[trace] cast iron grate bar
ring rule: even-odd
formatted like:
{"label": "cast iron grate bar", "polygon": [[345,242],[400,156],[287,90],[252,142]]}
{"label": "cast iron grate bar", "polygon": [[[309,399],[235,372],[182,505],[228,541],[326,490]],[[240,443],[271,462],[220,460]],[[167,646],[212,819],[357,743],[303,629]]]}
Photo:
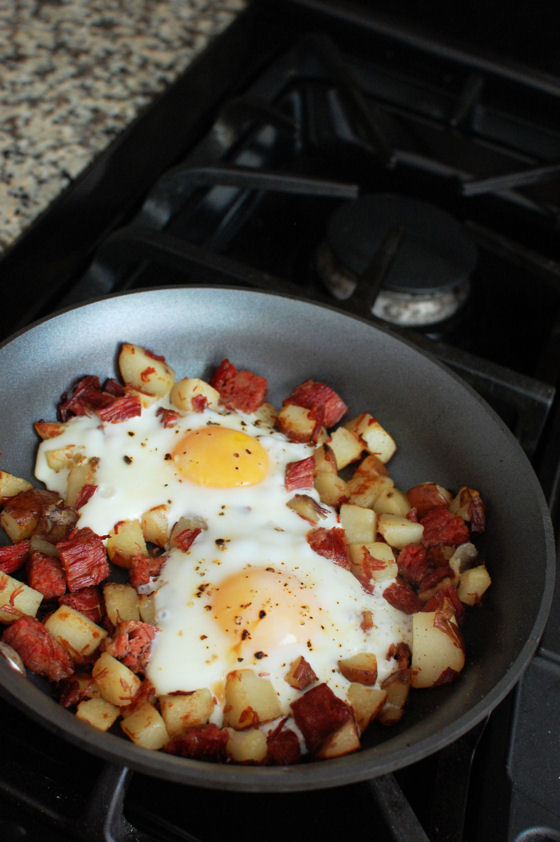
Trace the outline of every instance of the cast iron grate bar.
{"label": "cast iron grate bar", "polygon": [[159,228],[163,228],[175,213],[181,208],[186,198],[195,188],[219,186],[251,190],[267,191],[307,196],[337,199],[355,199],[359,193],[359,187],[355,184],[299,175],[287,172],[275,172],[263,169],[252,169],[248,167],[215,165],[204,167],[179,166],[169,171],[162,176],[148,195],[138,217],[138,222],[143,225],[152,223]]}
{"label": "cast iron grate bar", "polygon": [[462,194],[467,197],[506,190],[512,190],[538,184],[542,184],[560,177],[560,163],[556,163],[497,176],[469,181],[464,181],[462,185]]}
{"label": "cast iron grate bar", "polygon": [[468,76],[457,100],[454,108],[449,120],[450,125],[454,128],[466,127],[467,121],[470,125],[475,108],[480,102],[481,95],[484,85],[484,78],[479,74],[472,73]]}
{"label": "cast iron grate bar", "polygon": [[264,100],[246,95],[248,96],[235,97],[230,100],[222,107],[216,121],[216,125],[236,125],[238,128],[248,121],[257,121],[263,124],[268,124],[290,136],[297,134],[297,125],[292,117]]}
{"label": "cast iron grate bar", "polygon": [[370,784],[372,795],[385,820],[395,842],[430,842],[428,837],[392,773],[372,780]]}
{"label": "cast iron grate bar", "polygon": [[322,63],[336,85],[340,100],[351,122],[358,127],[357,135],[362,137],[372,149],[384,166],[391,167],[395,161],[395,154],[381,126],[379,110],[368,104],[333,42],[327,36],[312,36],[308,42],[313,48]]}

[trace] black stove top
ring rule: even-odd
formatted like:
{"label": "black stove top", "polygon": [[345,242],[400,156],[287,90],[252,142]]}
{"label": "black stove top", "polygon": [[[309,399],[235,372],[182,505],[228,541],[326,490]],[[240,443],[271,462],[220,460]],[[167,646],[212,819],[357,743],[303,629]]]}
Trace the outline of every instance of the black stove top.
{"label": "black stove top", "polygon": [[[560,368],[560,72],[552,59],[523,65],[507,54],[516,46],[511,30],[501,53],[488,37],[476,47],[454,40],[452,21],[426,14],[423,27],[415,26],[406,3],[393,8],[392,16],[359,3],[295,2],[253,4],[149,110],[41,218],[0,264],[5,299],[0,325],[3,336],[59,308],[120,291],[178,284],[217,283],[269,289],[324,302],[389,325],[457,371],[500,413],[532,460],[557,521],[560,458],[557,397]],[[108,766],[61,742],[2,702],[3,767],[0,773],[2,840],[79,838],[92,840],[221,839],[227,827],[234,838],[269,840],[308,836],[335,839],[352,830],[363,835],[364,818],[376,839],[437,840],[560,840],[560,601],[557,597],[542,645],[516,691],[477,729],[435,756],[382,779],[330,792],[271,797],[186,790]],[[433,230],[446,232],[439,244]]]}

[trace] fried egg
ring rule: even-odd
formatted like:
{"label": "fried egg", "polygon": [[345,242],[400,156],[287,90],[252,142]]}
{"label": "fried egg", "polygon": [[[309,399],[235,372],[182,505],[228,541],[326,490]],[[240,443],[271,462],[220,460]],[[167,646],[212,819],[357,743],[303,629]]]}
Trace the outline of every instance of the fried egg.
{"label": "fried egg", "polygon": [[[176,426],[165,427],[157,410],[171,407],[164,397],[143,410],[140,416],[118,423],[101,424],[97,415],[71,418],[61,435],[41,443],[36,460],[36,477],[64,496],[68,471],[52,469],[47,451],[72,446],[85,458],[97,458],[95,494],[79,509],[78,527],[87,526],[104,537],[118,521],[139,519],[149,509],[165,505],[170,527],[182,517],[197,517],[204,527],[187,551],[171,549],[154,589],[157,631],[146,675],[160,694],[210,688],[217,700],[213,720],[221,723],[225,678],[232,669],[249,668],[270,679],[285,712],[298,693],[284,679],[291,663],[302,655],[318,677],[344,699],[349,684],[337,667],[338,660],[361,651],[378,653],[378,683],[395,668],[385,656],[392,644],[410,639],[409,618],[390,606],[377,590],[367,594],[351,572],[315,553],[305,538],[312,525],[286,505],[295,493],[285,489],[286,464],[306,458],[313,452],[310,445],[292,442],[251,414],[210,409],[179,415]],[[324,515],[319,525],[329,528],[340,525],[336,511],[321,504]],[[373,626],[362,623],[364,612],[372,612]],[[320,503],[314,489],[304,491]]]}

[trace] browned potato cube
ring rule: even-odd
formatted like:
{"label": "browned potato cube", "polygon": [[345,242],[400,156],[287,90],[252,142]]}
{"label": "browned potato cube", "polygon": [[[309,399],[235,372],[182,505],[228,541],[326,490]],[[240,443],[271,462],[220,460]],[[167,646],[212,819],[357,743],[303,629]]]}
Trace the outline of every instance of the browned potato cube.
{"label": "browned potato cube", "polygon": [[310,523],[316,525],[322,519],[326,517],[326,510],[313,498],[308,495],[302,494],[297,494],[290,499],[286,505],[294,511],[301,517]]}
{"label": "browned potato cube", "polygon": [[390,435],[382,426],[379,421],[368,413],[362,413],[361,415],[345,424],[346,427],[360,437],[369,453],[375,455],[384,463],[388,462],[394,454],[397,448],[395,441]]}
{"label": "browned potato cube", "polygon": [[90,485],[96,485],[96,480],[95,475],[99,459],[94,457],[86,461],[74,463],[70,469],[68,475],[66,482],[66,488],[65,503],[69,506],[75,506],[85,486]]}
{"label": "browned potato cube", "polygon": [[230,672],[226,677],[224,719],[226,724],[231,726],[237,730],[242,730],[263,722],[277,718],[282,712],[279,699],[271,683],[268,679],[260,677],[250,669],[242,669]]}
{"label": "browned potato cube", "polygon": [[84,461],[83,448],[74,444],[70,444],[60,448],[54,448],[49,450],[45,450],[45,458],[50,469],[56,472],[63,470],[70,470],[74,465]]}
{"label": "browned potato cube", "polygon": [[376,514],[372,509],[349,503],[343,503],[340,508],[340,519],[348,540],[350,544],[355,543],[367,543],[374,542],[377,532],[377,518]]}
{"label": "browned potato cube", "polygon": [[103,585],[103,596],[107,615],[111,623],[116,626],[121,622],[128,620],[139,620],[140,616],[138,595],[135,589],[131,585],[110,582]]}
{"label": "browned potato cube", "polygon": [[317,753],[317,757],[321,759],[327,759],[342,756],[353,752],[359,750],[360,746],[360,740],[357,725],[353,718],[343,723],[340,728],[328,736]]}
{"label": "browned potato cube", "polygon": [[167,694],[160,697],[159,702],[160,710],[168,733],[170,737],[176,736],[183,733],[191,727],[209,722],[214,706],[214,697],[208,688],[202,688],[190,693],[179,693]]}
{"label": "browned potato cube", "polygon": [[266,759],[267,753],[267,740],[264,732],[256,728],[252,728],[242,731],[238,731],[228,727],[229,737],[226,748],[228,756],[234,761],[238,763],[251,764],[257,764],[261,763]]}
{"label": "browned potato cube", "polygon": [[34,617],[43,599],[43,594],[14,578],[0,571],[0,622],[5,623],[10,623],[16,620],[22,613]]}
{"label": "browned potato cube", "polygon": [[288,671],[284,677],[287,683],[294,688],[300,690],[304,689],[317,680],[317,677],[311,666],[302,655],[300,656],[291,663]]}
{"label": "browned potato cube", "polygon": [[344,427],[340,427],[332,432],[328,444],[335,457],[337,470],[341,470],[348,465],[359,460],[364,449],[364,444],[356,434]]}
{"label": "browned potato cube", "polygon": [[175,374],[172,368],[161,358],[139,346],[128,343],[123,343],[119,355],[118,362],[119,368],[123,381],[138,390],[152,396],[163,397],[170,391],[175,379]]}
{"label": "browned potato cube", "polygon": [[255,412],[256,420],[259,426],[272,428],[273,430],[276,426],[278,412],[276,408],[271,404],[265,400]]}
{"label": "browned potato cube", "polygon": [[99,657],[93,665],[92,676],[100,691],[102,697],[116,706],[121,707],[131,703],[141,686],[141,680],[127,667],[105,651]]}
{"label": "browned potato cube", "polygon": [[339,660],[338,665],[341,673],[350,681],[368,686],[372,686],[376,683],[377,677],[377,659],[374,653],[364,652]]}
{"label": "browned potato cube", "polygon": [[183,378],[175,383],[170,393],[170,400],[173,406],[182,412],[186,412],[197,411],[197,406],[201,403],[215,409],[218,405],[220,396],[219,392],[208,383],[198,378]]}
{"label": "browned potato cube", "polygon": [[102,731],[107,731],[114,723],[117,719],[120,713],[120,709],[116,706],[99,697],[87,699],[80,702],[77,707],[76,714],[77,718]]}
{"label": "browned potato cube", "polygon": [[381,689],[387,693],[387,697],[385,703],[379,712],[377,716],[378,721],[385,725],[392,725],[399,721],[402,717],[404,713],[404,706],[408,697],[411,684],[410,670],[408,668],[397,671],[389,676],[382,682]]}
{"label": "browned potato cube", "polygon": [[484,564],[470,568],[461,573],[458,588],[458,595],[461,602],[471,606],[479,602],[484,594],[491,584],[491,578]]}
{"label": "browned potato cube", "polygon": [[348,499],[348,494],[345,481],[335,473],[331,473],[327,471],[321,471],[316,474],[314,482],[315,488],[319,495],[321,501],[325,504],[336,508],[341,504]]}
{"label": "browned potato cube", "polygon": [[5,471],[0,471],[0,499],[12,497],[22,491],[28,490],[32,488],[32,484],[23,478],[17,477]]}
{"label": "browned potato cube", "polygon": [[94,623],[88,618],[72,607],[66,605],[62,605],[49,616],[45,623],[47,629],[66,649],[76,663],[81,663],[87,660],[99,646],[101,642],[107,635],[107,631]]}
{"label": "browned potato cube", "polygon": [[149,702],[145,702],[121,722],[121,727],[124,732],[136,745],[153,750],[159,750],[170,740],[163,719],[154,705]]}
{"label": "browned potato cube", "polygon": [[298,442],[311,442],[326,439],[326,433],[323,428],[317,425],[317,422],[313,416],[312,411],[300,406],[293,404],[286,404],[279,412],[276,422],[278,430],[287,436],[290,440]]}
{"label": "browned potato cube", "polygon": [[109,558],[115,565],[126,568],[130,568],[135,554],[147,555],[147,549],[140,520],[125,520],[119,521],[109,533],[106,544],[106,547]]}
{"label": "browned potato cube", "polygon": [[142,530],[145,541],[156,545],[163,548],[166,544],[169,536],[168,507],[164,504],[148,509],[142,516],[141,521]]}
{"label": "browned potato cube", "polygon": [[412,648],[412,686],[416,688],[430,687],[451,681],[463,668],[465,661],[465,649],[463,639],[454,618],[447,618],[441,610],[433,612],[419,612],[413,615]]}
{"label": "browned potato cube", "polygon": [[378,688],[367,687],[359,683],[352,683],[348,689],[347,699],[353,710],[355,719],[359,729],[360,733],[363,733],[370,723],[375,719],[386,702],[387,696],[387,692]]}

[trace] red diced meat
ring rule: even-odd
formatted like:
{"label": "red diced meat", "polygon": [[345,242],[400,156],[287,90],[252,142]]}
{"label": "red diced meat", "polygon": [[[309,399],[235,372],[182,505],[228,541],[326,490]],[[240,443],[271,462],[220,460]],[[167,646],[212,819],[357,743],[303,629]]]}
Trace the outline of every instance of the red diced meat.
{"label": "red diced meat", "polygon": [[91,586],[71,593],[67,593],[58,598],[59,605],[66,605],[73,608],[86,616],[93,622],[98,624],[102,620],[103,614],[103,604],[101,596],[97,587]]}
{"label": "red diced meat", "polygon": [[108,577],[110,571],[105,549],[101,538],[88,527],[72,530],[67,539],[57,543],[58,553],[66,574],[69,591],[74,592],[90,586],[97,585]]}
{"label": "red diced meat", "polygon": [[338,527],[329,528],[319,527],[307,533],[306,538],[308,543],[316,553],[334,562],[345,569],[350,569],[350,564],[346,536],[344,530]]}
{"label": "red diced meat", "polygon": [[464,617],[465,611],[465,607],[459,598],[457,590],[453,585],[448,585],[437,590],[425,604],[423,610],[429,612],[440,610],[445,610],[446,605],[446,601],[451,608],[457,623],[461,623]]}
{"label": "red diced meat", "polygon": [[287,491],[290,491],[303,488],[308,489],[313,488],[314,474],[314,458],[311,456],[296,462],[291,462],[286,465],[285,476],[285,487]]}
{"label": "red diced meat", "polygon": [[453,578],[454,574],[451,568],[447,565],[445,566],[441,566],[428,569],[419,584],[419,591],[428,591],[435,587],[444,580],[449,578]]}
{"label": "red diced meat", "polygon": [[237,370],[229,360],[224,359],[210,379],[210,383],[220,394],[222,403],[229,409],[238,410],[249,413],[254,412],[261,406],[265,399],[267,390],[267,379],[246,370]]}
{"label": "red diced meat", "polygon": [[137,591],[141,592],[140,589],[150,584],[150,582],[158,577],[165,562],[168,558],[162,555],[154,557],[138,553],[133,557],[131,566],[129,569],[129,580],[131,584]]}
{"label": "red diced meat", "polygon": [[411,543],[404,547],[400,552],[397,559],[397,564],[399,572],[405,579],[413,585],[419,585],[428,570],[427,553],[425,547],[417,543]]}
{"label": "red diced meat", "polygon": [[283,720],[275,729],[268,734],[267,739],[267,763],[271,765],[287,765],[299,762],[301,752],[300,751],[299,739],[294,731],[284,727],[285,721]]}
{"label": "red diced meat", "polygon": [[410,505],[417,510],[418,516],[420,518],[424,517],[429,511],[436,507],[447,506],[448,501],[444,495],[439,489],[436,483],[432,482],[426,482],[415,486],[409,489],[406,493]]}
{"label": "red diced meat", "polygon": [[188,528],[173,536],[172,544],[183,552],[187,552],[196,538],[202,531],[200,527],[195,528]]}
{"label": "red diced meat", "polygon": [[330,734],[338,730],[347,720],[352,718],[352,711],[348,704],[334,694],[327,684],[322,683],[312,688],[291,703],[291,707],[295,721],[303,736],[309,751],[313,754],[317,754]]}
{"label": "red diced meat", "polygon": [[119,660],[135,673],[144,673],[148,662],[152,643],[157,631],[155,626],[136,620],[128,620],[119,623],[111,640],[107,640],[102,644],[103,650]]}
{"label": "red diced meat", "polygon": [[295,388],[283,404],[294,404],[309,409],[320,407],[324,410],[323,423],[327,428],[331,428],[340,421],[347,411],[348,407],[336,392],[330,387],[324,383],[311,380],[307,380]]}
{"label": "red diced meat", "polygon": [[142,411],[142,405],[139,395],[125,395],[114,399],[111,403],[97,410],[99,416],[102,421],[106,423],[118,423],[140,415]]}
{"label": "red diced meat", "polygon": [[94,484],[85,484],[81,489],[79,493],[73,508],[78,511],[82,506],[84,506],[93,495],[97,489],[98,486]]}
{"label": "red diced meat", "polygon": [[58,420],[64,422],[74,416],[81,416],[90,414],[106,406],[114,401],[114,395],[101,389],[99,377],[91,375],[87,375],[78,381],[70,394],[64,393],[61,398],[57,410]]}
{"label": "red diced meat", "polygon": [[429,511],[420,521],[424,528],[422,542],[424,546],[428,548],[440,544],[456,546],[469,541],[469,530],[463,519],[459,516],[452,514],[446,507],[440,506]]}
{"label": "red diced meat", "polygon": [[383,597],[395,608],[407,614],[412,614],[421,610],[423,605],[418,596],[409,583],[404,581],[395,581],[384,590]]}
{"label": "red diced meat", "polygon": [[36,590],[43,594],[44,598],[47,600],[53,599],[63,595],[66,591],[66,577],[62,566],[59,560],[55,557],[44,554],[38,551],[31,552],[31,554],[28,565],[27,574],[27,580],[29,585]]}
{"label": "red diced meat", "polygon": [[55,682],[69,677],[74,671],[74,665],[70,656],[61,644],[48,631],[43,624],[34,618],[24,615],[11,624],[4,632],[2,640],[16,650],[22,659],[25,666],[36,674],[45,676],[51,681]]}
{"label": "red diced meat", "polygon": [[164,428],[170,428],[175,427],[181,415],[175,410],[167,409],[163,407],[159,407],[157,411],[156,410],[156,415],[160,420]]}
{"label": "red diced meat", "polygon": [[125,395],[125,387],[120,382],[113,378],[108,378],[104,384],[103,391],[115,397],[121,397]]}
{"label": "red diced meat", "polygon": [[224,762],[226,758],[226,747],[229,735],[227,729],[221,729],[213,723],[209,723],[192,727],[183,734],[172,738],[163,749],[167,752],[194,759],[213,762]]}
{"label": "red diced meat", "polygon": [[25,539],[14,544],[0,547],[0,571],[9,575],[22,567],[28,556],[30,544],[29,540]]}

